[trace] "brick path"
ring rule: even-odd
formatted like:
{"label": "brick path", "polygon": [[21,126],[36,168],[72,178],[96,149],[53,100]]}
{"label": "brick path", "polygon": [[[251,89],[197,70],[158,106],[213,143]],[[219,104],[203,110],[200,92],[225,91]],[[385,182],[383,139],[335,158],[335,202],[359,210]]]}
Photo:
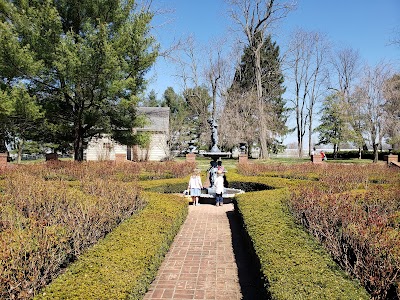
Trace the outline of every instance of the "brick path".
{"label": "brick path", "polygon": [[234,210],[233,204],[225,204],[221,207],[205,204],[198,206],[189,206],[189,214],[180,231],[176,237],[156,277],[144,299],[216,299],[225,300],[242,299],[241,288],[239,284],[238,270],[233,249],[231,229],[227,214]]}

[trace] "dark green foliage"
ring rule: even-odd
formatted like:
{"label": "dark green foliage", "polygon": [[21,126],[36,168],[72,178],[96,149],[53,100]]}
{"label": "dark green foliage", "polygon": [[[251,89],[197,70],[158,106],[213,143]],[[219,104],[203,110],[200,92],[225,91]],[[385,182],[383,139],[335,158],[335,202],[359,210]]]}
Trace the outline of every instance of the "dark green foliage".
{"label": "dark green foliage", "polygon": [[[267,143],[268,151],[275,153],[282,149],[282,145],[278,138],[288,133],[288,129],[286,125],[287,117],[287,111],[285,107],[286,102],[282,97],[286,89],[283,84],[284,80],[283,73],[281,69],[280,49],[276,42],[271,41],[271,35],[264,39],[260,52],[261,62],[262,99],[256,101],[263,101],[265,111],[261,112],[256,110],[260,107],[251,97],[256,94],[256,78],[255,61],[254,52],[249,45],[244,50],[241,61],[236,71],[232,85],[228,92],[227,106],[237,107],[239,116],[246,114],[248,108],[241,108],[241,103],[234,103],[237,101],[250,101],[255,110],[253,113],[256,119],[252,125],[253,135],[246,140],[250,144],[258,139],[267,138]],[[262,119],[268,120],[267,129],[272,132],[273,138],[269,137],[255,137],[254,134],[260,125],[261,114],[266,115]],[[243,117],[243,122],[249,122],[248,117]],[[240,98],[245,95],[244,99]],[[235,119],[234,122],[239,122]]]}
{"label": "dark green foliage", "polygon": [[22,82],[28,86],[46,112],[46,121],[44,125],[42,139],[49,142],[66,142],[73,143],[76,160],[83,160],[83,149],[90,138],[100,132],[111,133],[116,140],[123,142],[133,142],[133,133],[129,129],[137,125],[134,110],[138,94],[143,91],[145,84],[145,74],[157,57],[157,46],[154,40],[149,34],[149,23],[153,16],[148,10],[140,8],[134,0],[125,1],[107,0],[98,2],[88,1],[73,2],[69,1],[0,1],[0,61],[1,87],[11,86],[18,82]]}
{"label": "dark green foliage", "polygon": [[[263,43],[261,50],[261,70],[263,93],[265,97],[264,101],[271,101],[276,102],[281,108],[280,114],[282,113],[285,102],[282,96],[285,91],[285,87],[283,86],[284,78],[281,70],[280,51],[279,46],[271,40],[271,36],[268,36]],[[241,61],[236,71],[233,83],[231,88],[246,91],[255,90],[256,82],[254,57],[250,48],[250,45],[244,49]]]}
{"label": "dark green foliage", "polygon": [[185,98],[177,94],[172,87],[168,87],[165,91],[163,95],[163,99],[162,106],[166,106],[170,108],[170,134],[169,145],[171,150],[175,150],[179,152],[188,148],[187,142],[191,139],[189,135],[190,133],[190,126],[193,122],[189,118],[189,109],[188,104],[185,100]]}
{"label": "dark green foliage", "polygon": [[324,101],[321,112],[322,114],[319,126],[314,130],[319,133],[319,141],[317,145],[323,145],[332,144],[334,148],[334,156],[335,158],[338,150],[339,150],[340,144],[346,142],[351,141],[355,141],[356,137],[355,132],[351,131],[349,126],[349,122],[346,122],[347,118],[344,112],[344,102],[340,94],[336,93],[327,97]]}
{"label": "dark green foliage", "polygon": [[208,131],[209,126],[207,122],[210,116],[209,107],[212,103],[212,99],[209,94],[208,89],[204,86],[196,86],[198,87],[190,88],[186,89],[183,93],[186,104],[187,109],[186,122],[189,126],[188,128],[188,132],[186,132],[187,141],[194,140],[196,145],[199,148],[203,148],[210,144],[209,139]]}

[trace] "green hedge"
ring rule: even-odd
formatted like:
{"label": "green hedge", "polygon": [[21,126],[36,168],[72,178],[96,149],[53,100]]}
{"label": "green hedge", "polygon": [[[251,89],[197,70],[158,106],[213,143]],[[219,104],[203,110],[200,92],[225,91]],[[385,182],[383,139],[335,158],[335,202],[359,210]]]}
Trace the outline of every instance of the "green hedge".
{"label": "green hedge", "polygon": [[[356,149],[351,151],[338,151],[337,154],[337,159],[358,159],[359,155],[359,153]],[[364,159],[368,159],[372,160],[374,159],[374,155],[373,151],[365,151],[364,149],[361,153],[361,158]],[[378,152],[378,159],[380,160],[384,160],[384,156],[389,154],[389,151],[382,151]],[[333,159],[334,157],[333,153],[332,152],[328,152],[326,153],[325,153],[328,159]],[[392,154],[399,155],[400,151],[392,151]]]}
{"label": "green hedge", "polygon": [[273,299],[357,299],[370,299],[369,295],[359,283],[350,279],[337,265],[322,246],[300,226],[295,223],[286,206],[285,202],[289,196],[289,188],[278,188],[288,182],[284,180],[279,181],[274,178],[263,178],[264,183],[269,185],[277,184],[278,189],[241,194],[237,196],[237,208],[241,216],[261,265],[261,269],[266,279],[266,285]]}
{"label": "green hedge", "polygon": [[147,192],[143,195],[148,204],[141,212],[124,222],[98,243],[81,256],[77,261],[67,268],[65,273],[57,278],[33,299],[141,299],[152,281],[155,277],[158,269],[169,247],[184,221],[188,211],[186,202],[177,196],[160,194]]}

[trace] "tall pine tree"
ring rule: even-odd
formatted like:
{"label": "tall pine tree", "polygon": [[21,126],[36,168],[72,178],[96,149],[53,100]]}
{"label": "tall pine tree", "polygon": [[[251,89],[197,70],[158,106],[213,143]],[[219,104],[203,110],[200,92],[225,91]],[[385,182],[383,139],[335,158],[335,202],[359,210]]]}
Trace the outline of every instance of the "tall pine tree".
{"label": "tall pine tree", "polygon": [[[279,138],[286,134],[288,131],[286,124],[287,119],[285,105],[286,103],[282,96],[285,91],[284,82],[284,77],[281,68],[281,64],[279,46],[271,40],[271,36],[268,36],[264,42],[261,51],[261,73],[264,107],[264,111],[253,110],[252,126],[258,126],[256,121],[262,119],[260,114],[265,114],[263,119],[267,121],[268,137],[257,136],[258,140],[266,138],[269,152],[274,152],[282,147],[281,142]],[[250,96],[256,92],[256,80],[254,64],[255,57],[250,47],[246,47],[242,56],[241,61],[236,71],[232,85],[228,93],[227,106],[238,107],[239,115],[241,110],[241,103],[233,103],[236,101],[250,101],[256,97]],[[245,122],[250,121],[248,116],[240,122]],[[259,133],[258,127],[254,127],[254,133]],[[243,100],[243,95],[247,95]],[[256,109],[256,102],[254,106]]]}

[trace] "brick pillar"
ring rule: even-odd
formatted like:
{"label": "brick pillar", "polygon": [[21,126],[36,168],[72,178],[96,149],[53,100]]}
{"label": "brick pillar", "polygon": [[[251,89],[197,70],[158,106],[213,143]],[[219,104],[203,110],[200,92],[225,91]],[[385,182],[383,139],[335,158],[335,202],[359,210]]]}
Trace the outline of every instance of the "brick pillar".
{"label": "brick pillar", "polygon": [[245,152],[244,154],[242,153],[240,154],[239,155],[239,164],[244,163],[248,163],[248,156]]}
{"label": "brick pillar", "polygon": [[189,162],[195,162],[196,160],[196,154],[194,153],[190,153],[186,154],[186,161]]}
{"label": "brick pillar", "polygon": [[8,154],[6,153],[0,153],[0,168],[6,167],[7,166],[7,162]]}
{"label": "brick pillar", "polygon": [[398,159],[398,155],[390,154],[389,155],[385,155],[384,158],[385,161],[387,161],[387,164],[390,165],[392,161],[393,162],[397,163],[399,161]]}
{"label": "brick pillar", "polygon": [[313,154],[315,155],[311,155],[311,159],[312,163],[322,163],[322,159],[321,154]]}

